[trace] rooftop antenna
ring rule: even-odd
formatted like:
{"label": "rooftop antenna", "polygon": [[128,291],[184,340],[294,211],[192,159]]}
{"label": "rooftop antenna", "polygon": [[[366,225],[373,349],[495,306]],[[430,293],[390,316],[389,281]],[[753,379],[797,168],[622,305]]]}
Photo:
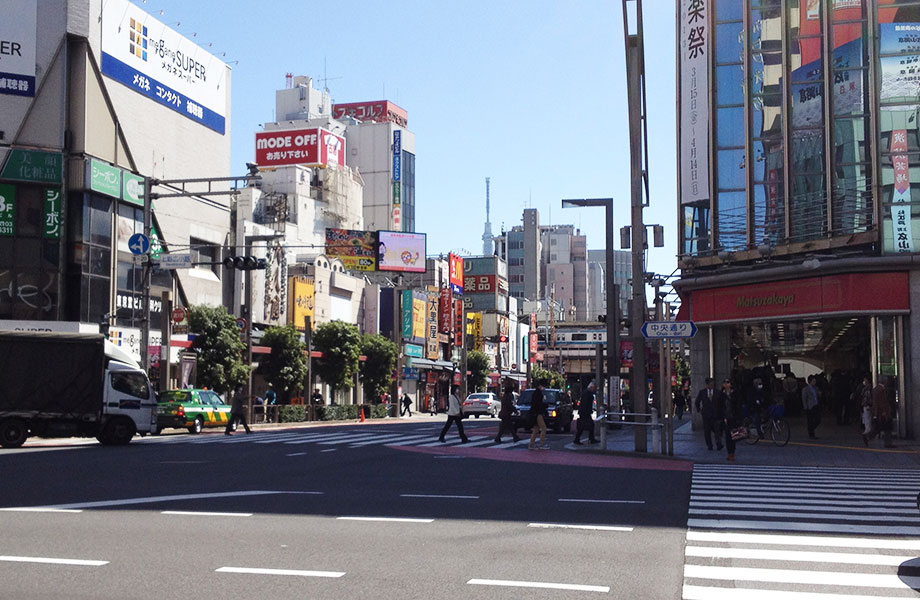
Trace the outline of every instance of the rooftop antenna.
{"label": "rooftop antenna", "polygon": [[490,177],[485,177],[486,191],[486,219],[484,228],[484,232],[482,236],[483,248],[483,256],[490,256],[493,252],[493,235],[491,230],[490,215]]}
{"label": "rooftop antenna", "polygon": [[323,77],[319,80],[323,82],[322,83],[323,90],[327,93],[330,93],[330,89],[328,87],[328,81],[342,79],[341,76],[332,77],[328,77],[327,70],[326,57],[324,57],[324,66]]}

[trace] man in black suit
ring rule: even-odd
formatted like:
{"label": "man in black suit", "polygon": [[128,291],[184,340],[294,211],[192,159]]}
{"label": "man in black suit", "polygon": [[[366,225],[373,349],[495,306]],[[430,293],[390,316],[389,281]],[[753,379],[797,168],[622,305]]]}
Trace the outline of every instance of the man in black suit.
{"label": "man in black suit", "polygon": [[703,422],[703,429],[705,442],[709,450],[713,450],[712,437],[714,433],[718,451],[722,449],[721,430],[715,403],[715,395],[713,390],[714,382],[712,377],[705,378],[705,386],[698,394],[696,400],[696,410],[701,414]]}
{"label": "man in black suit", "polygon": [[581,438],[583,432],[587,431],[589,436],[589,443],[597,443],[594,432],[594,423],[593,418],[595,394],[596,385],[593,379],[582,393],[578,408],[578,417],[577,426],[574,444],[578,445],[582,445]]}

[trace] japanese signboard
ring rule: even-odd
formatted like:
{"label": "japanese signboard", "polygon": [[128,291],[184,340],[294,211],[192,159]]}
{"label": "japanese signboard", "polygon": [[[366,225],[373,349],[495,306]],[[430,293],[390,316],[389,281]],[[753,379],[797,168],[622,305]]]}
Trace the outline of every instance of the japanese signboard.
{"label": "japanese signboard", "polygon": [[144,207],[144,178],[128,172],[122,172],[122,183],[121,198],[126,201],[141,207]]}
{"label": "japanese signboard", "polygon": [[428,306],[428,295],[423,293],[414,293],[412,297],[412,339],[421,341],[426,340],[427,336],[426,327],[426,318]]}
{"label": "japanese signboard", "polygon": [[310,317],[312,322],[314,315],[314,301],[315,285],[313,277],[291,277],[289,281],[290,299],[290,307],[288,313],[290,319],[290,323],[297,329],[301,331],[305,331],[305,318]]}
{"label": "japanese signboard", "polygon": [[404,344],[404,352],[405,356],[415,358],[423,358],[424,350],[422,346],[414,344]]}
{"label": "japanese signboard", "polygon": [[379,231],[378,270],[383,271],[410,272],[424,273],[426,269],[426,235],[419,233],[409,233],[386,231]]}
{"label": "japanese signboard", "polygon": [[375,271],[377,263],[378,244],[376,232],[357,230],[326,228],[326,242],[325,251],[327,255],[339,258],[343,263],[346,269],[358,271]]}
{"label": "japanese signboard", "polygon": [[508,294],[508,285],[506,279],[495,275],[466,275],[464,278],[464,290],[468,293],[491,293]]}
{"label": "japanese signboard", "polygon": [[483,346],[482,329],[482,313],[466,313],[467,320],[468,324],[467,329],[467,334],[471,341],[471,349],[476,350],[482,350]]}
{"label": "japanese signboard", "polygon": [[388,101],[382,101],[358,102],[352,103],[334,104],[332,108],[333,117],[340,120],[346,117],[351,117],[359,121],[382,122],[391,122],[407,128],[407,112],[400,107]]}
{"label": "japanese signboard", "polygon": [[709,129],[709,86],[708,63],[710,59],[709,0],[680,0],[679,29],[679,52],[680,86],[679,90],[680,112],[680,196],[682,204],[709,200],[709,147],[708,143]]}
{"label": "japanese signboard", "polygon": [[47,188],[44,194],[44,237],[47,239],[60,239],[62,211],[61,192],[59,188]]}
{"label": "japanese signboard", "polygon": [[63,162],[61,154],[48,152],[30,150],[12,149],[0,174],[0,178],[11,180],[25,181],[43,183],[58,184],[62,183],[62,168]]}
{"label": "japanese signboard", "polygon": [[644,337],[649,338],[689,338],[694,336],[697,331],[697,326],[691,321],[661,321],[657,322],[645,322],[641,330]]}
{"label": "japanese signboard", "polygon": [[437,360],[439,356],[439,349],[438,338],[439,324],[438,320],[439,310],[439,293],[436,292],[428,294],[427,303],[426,332],[426,339],[427,355],[430,360]]}
{"label": "japanese signboard", "polygon": [[8,184],[0,184],[0,236],[7,237],[12,237],[14,234],[15,212],[15,186]]}
{"label": "japanese signboard", "polygon": [[31,97],[35,97],[35,78],[37,35],[37,0],[5,0],[2,9],[2,18],[0,18],[0,94],[6,94]]}
{"label": "japanese signboard", "polygon": [[453,313],[451,289],[448,287],[440,289],[439,318],[439,332],[444,333],[450,333],[452,329]]}
{"label": "japanese signboard", "polygon": [[454,346],[461,347],[463,343],[464,323],[464,313],[465,311],[463,303],[460,299],[453,299],[454,309],[454,329],[455,341]]}
{"label": "japanese signboard", "polygon": [[449,252],[449,282],[453,295],[459,296],[463,294],[464,288],[463,261],[462,257]]}
{"label": "japanese signboard", "polygon": [[308,129],[294,129],[257,132],[255,136],[255,148],[256,164],[260,167],[273,167],[291,165],[320,166],[345,166],[345,139],[320,128],[310,128]]}
{"label": "japanese signboard", "polygon": [[225,131],[229,67],[215,56],[206,51],[126,0],[107,0],[104,4],[102,19],[102,54],[101,67],[103,74],[160,104],[223,135]]}
{"label": "japanese signboard", "polygon": [[402,338],[407,340],[413,338],[413,296],[411,290],[405,290],[402,292],[401,313],[401,324]]}
{"label": "japanese signboard", "polygon": [[914,251],[913,243],[910,200],[911,201],[909,162],[907,151],[907,130],[901,129],[891,132],[890,150],[894,174],[894,190],[892,198],[891,213],[893,240],[893,252],[898,253],[910,253]]}
{"label": "japanese signboard", "polygon": [[90,159],[87,163],[87,187],[93,191],[110,196],[117,197],[121,197],[122,187],[121,170],[117,167],[112,166],[95,159]]}

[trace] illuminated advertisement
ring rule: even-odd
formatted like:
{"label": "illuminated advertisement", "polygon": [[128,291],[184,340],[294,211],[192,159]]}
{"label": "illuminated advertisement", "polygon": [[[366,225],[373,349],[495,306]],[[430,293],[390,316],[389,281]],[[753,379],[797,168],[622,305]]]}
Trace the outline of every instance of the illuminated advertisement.
{"label": "illuminated advertisement", "polygon": [[314,302],[315,284],[312,277],[290,277],[288,289],[290,290],[289,298],[290,304],[288,314],[290,319],[290,323],[297,329],[301,331],[305,331],[305,318],[310,317],[312,322],[314,315]]}
{"label": "illuminated advertisement", "polygon": [[332,228],[326,228],[326,238],[325,253],[329,256],[334,256],[342,261],[346,269],[357,271],[376,271],[377,247],[377,236],[375,232]]}
{"label": "illuminated advertisement", "polygon": [[35,97],[35,76],[37,33],[37,0],[6,0],[3,4],[3,15],[0,19],[0,94]]}
{"label": "illuminated advertisement", "polygon": [[327,167],[345,166],[345,139],[320,128],[265,131],[255,133],[256,163],[259,167],[272,167],[296,165]]}
{"label": "illuminated advertisement", "polygon": [[101,71],[107,76],[162,105],[221,134],[225,134],[225,119],[227,111],[227,81],[228,65],[126,0],[107,0],[103,7],[101,41],[102,50]]}
{"label": "illuminated advertisement", "polygon": [[410,233],[387,231],[379,231],[378,270],[383,271],[424,273],[426,269],[426,235],[419,233]]}
{"label": "illuminated advertisement", "polygon": [[449,257],[449,282],[452,293],[457,296],[462,296],[464,289],[463,262],[463,258],[450,252]]}

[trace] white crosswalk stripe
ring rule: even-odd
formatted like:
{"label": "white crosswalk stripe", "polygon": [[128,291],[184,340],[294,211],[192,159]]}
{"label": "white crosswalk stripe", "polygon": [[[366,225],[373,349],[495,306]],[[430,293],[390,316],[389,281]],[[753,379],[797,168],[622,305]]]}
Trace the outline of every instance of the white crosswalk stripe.
{"label": "white crosswalk stripe", "polygon": [[920,518],[915,500],[920,489],[920,471],[797,467],[747,467],[728,465],[696,465],[693,470],[682,594],[683,600],[716,600],[742,598],[780,600],[848,600],[910,598],[920,597]]}
{"label": "white crosswalk stripe", "polygon": [[493,436],[477,435],[471,431],[468,436],[469,442],[462,445],[460,438],[453,435],[448,437],[445,443],[440,442],[437,434],[439,429],[434,428],[429,430],[415,430],[398,432],[357,430],[329,432],[290,431],[286,432],[260,432],[255,435],[248,435],[238,431],[233,437],[210,433],[199,435],[173,435],[151,438],[145,438],[147,442],[174,444],[244,444],[249,443],[263,445],[279,444],[296,446],[309,444],[321,447],[340,447],[357,448],[372,446],[386,446],[403,447],[407,446],[430,447],[483,447],[508,450],[520,447],[527,443],[526,438],[515,444],[508,440],[500,444],[494,444]]}

